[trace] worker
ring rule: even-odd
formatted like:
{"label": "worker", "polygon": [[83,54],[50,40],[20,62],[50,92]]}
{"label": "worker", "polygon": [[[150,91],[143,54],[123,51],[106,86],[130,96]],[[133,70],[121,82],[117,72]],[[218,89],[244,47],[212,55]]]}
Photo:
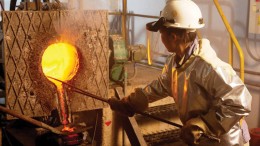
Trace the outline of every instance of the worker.
{"label": "worker", "polygon": [[169,52],[171,52],[167,59],[161,75],[155,80],[143,88],[136,88],[135,91],[128,96],[120,100],[113,98],[108,99],[112,110],[118,111],[129,116],[133,116],[136,111],[143,111],[147,109],[149,103],[159,100],[168,96],[172,96],[177,106],[180,119],[183,124],[180,134],[181,139],[188,145],[219,146],[240,146],[247,145],[250,139],[248,128],[244,117],[249,115],[251,108],[251,96],[248,90],[242,81],[230,65],[220,60],[211,46],[209,40],[205,39],[198,39],[196,30],[205,26],[199,7],[191,0],[168,0],[164,8],[158,21],[147,23],[146,29],[154,32],[159,31],[161,35],[161,40]]}

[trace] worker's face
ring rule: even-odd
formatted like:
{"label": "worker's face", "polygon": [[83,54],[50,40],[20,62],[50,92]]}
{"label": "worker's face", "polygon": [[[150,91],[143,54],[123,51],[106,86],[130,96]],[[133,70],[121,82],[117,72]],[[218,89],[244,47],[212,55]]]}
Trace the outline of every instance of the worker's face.
{"label": "worker's face", "polygon": [[166,30],[168,29],[164,27],[159,30],[161,35],[161,39],[163,43],[169,52],[176,52],[177,47],[176,44],[177,44],[176,39],[176,35],[172,33],[169,32],[169,30]]}

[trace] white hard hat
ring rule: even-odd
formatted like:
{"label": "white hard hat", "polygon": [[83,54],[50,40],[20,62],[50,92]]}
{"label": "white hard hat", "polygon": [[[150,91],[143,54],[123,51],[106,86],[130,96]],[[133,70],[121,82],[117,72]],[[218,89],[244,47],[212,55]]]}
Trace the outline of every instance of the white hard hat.
{"label": "white hard hat", "polygon": [[146,28],[151,31],[157,31],[159,30],[161,26],[171,27],[185,29],[191,30],[195,30],[204,27],[205,24],[204,24],[201,12],[198,6],[191,0],[167,0],[166,5],[161,13],[161,18],[157,21],[148,23]]}

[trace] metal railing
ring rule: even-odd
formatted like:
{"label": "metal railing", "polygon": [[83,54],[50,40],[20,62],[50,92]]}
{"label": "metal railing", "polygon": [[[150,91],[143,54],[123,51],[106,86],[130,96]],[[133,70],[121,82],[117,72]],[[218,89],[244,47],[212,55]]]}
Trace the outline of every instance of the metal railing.
{"label": "metal railing", "polygon": [[229,54],[229,62],[232,66],[233,64],[233,50],[232,43],[233,45],[233,42],[236,47],[238,51],[240,59],[240,77],[243,82],[244,80],[244,54],[242,48],[241,48],[239,43],[231,27],[228,22],[228,21],[225,16],[219,3],[218,0],[213,0],[216,7],[226,27],[226,28],[229,33],[230,37]]}

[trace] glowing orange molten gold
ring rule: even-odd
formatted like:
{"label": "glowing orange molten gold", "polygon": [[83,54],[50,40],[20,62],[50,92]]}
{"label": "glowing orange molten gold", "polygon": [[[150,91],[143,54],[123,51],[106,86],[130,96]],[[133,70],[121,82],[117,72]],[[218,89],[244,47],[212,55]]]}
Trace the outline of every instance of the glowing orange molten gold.
{"label": "glowing orange molten gold", "polygon": [[[49,46],[48,47],[45,51],[42,57],[42,63],[41,61],[43,73],[46,75],[44,76],[49,76],[58,79],[62,81],[67,81],[73,78],[77,71],[79,66],[79,62],[78,55],[77,51],[75,47],[69,44],[65,43],[56,43]],[[61,83],[52,79],[47,78],[57,86],[60,86]]]}
{"label": "glowing orange molten gold", "polygon": [[76,129],[73,127],[71,128],[67,126],[64,126],[63,130],[62,128],[62,132],[72,132]]}
{"label": "glowing orange molten gold", "polygon": [[[65,82],[71,80],[75,75],[76,74],[79,67],[79,60],[77,51],[75,47],[69,44],[65,43],[56,43],[49,46],[48,47],[45,51],[42,57],[41,66],[42,64],[42,70],[45,76],[54,78]],[[61,113],[62,124],[65,125],[69,123],[68,118],[68,110],[66,102],[66,100],[63,88],[62,83],[57,81],[50,78],[47,79],[54,83],[57,87],[59,98],[60,107]],[[70,131],[69,127],[65,129]]]}

